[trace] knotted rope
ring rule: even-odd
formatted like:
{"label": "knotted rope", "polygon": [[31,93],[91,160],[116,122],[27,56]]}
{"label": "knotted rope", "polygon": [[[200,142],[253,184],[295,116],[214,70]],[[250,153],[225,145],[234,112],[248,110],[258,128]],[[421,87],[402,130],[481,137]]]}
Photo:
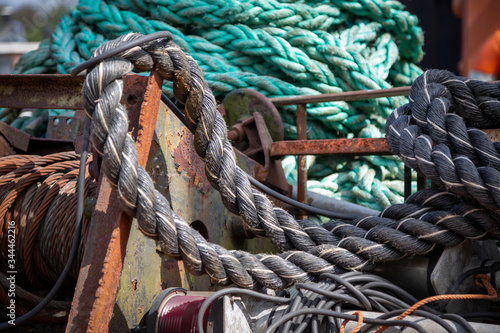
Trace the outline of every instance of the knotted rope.
{"label": "knotted rope", "polygon": [[[413,196],[406,204],[392,206],[377,217],[368,217],[349,222],[334,221],[320,227],[309,221],[296,221],[285,211],[272,205],[266,196],[252,188],[246,174],[236,165],[233,148],[227,138],[226,125],[221,115],[216,110],[216,101],[204,78],[203,73],[193,58],[187,55],[173,42],[164,39],[148,43],[125,52],[114,58],[105,60],[88,72],[83,88],[84,106],[88,116],[92,118],[91,137],[94,149],[103,155],[102,172],[118,190],[124,210],[137,218],[140,230],[149,237],[158,237],[161,248],[169,256],[181,258],[190,272],[197,275],[207,273],[215,284],[225,285],[232,282],[242,287],[251,288],[261,285],[272,288],[281,288],[291,283],[315,279],[322,273],[337,273],[346,270],[370,270],[378,262],[399,259],[408,254],[426,254],[439,245],[451,246],[459,244],[467,238],[486,238],[497,237],[499,233],[499,216],[453,194],[437,190],[422,191]],[[165,197],[155,189],[151,178],[138,164],[134,142],[128,133],[128,117],[124,108],[119,102],[123,88],[122,77],[135,67],[139,71],[155,69],[164,79],[173,81],[173,89],[176,99],[185,105],[188,126],[194,134],[195,150],[205,163],[207,178],[220,193],[224,203],[231,212],[238,214],[256,235],[269,237],[282,253],[278,255],[259,254],[253,255],[243,251],[230,251],[208,242],[171,209]],[[132,39],[140,38],[141,34],[130,34],[104,44],[96,50],[95,57]]]}
{"label": "knotted rope", "polygon": [[391,147],[403,160],[406,164],[449,190],[463,197],[475,200],[484,207],[498,213],[500,209],[500,143],[493,143],[484,132],[473,127],[490,128],[500,126],[500,89],[498,84],[458,77],[446,71],[430,70],[415,81],[410,93],[410,103],[395,110],[388,120],[386,127],[388,141]]}
{"label": "knotted rope", "polygon": [[[80,0],[76,10],[64,17],[50,39],[41,43],[39,49],[22,57],[14,72],[27,74],[48,73],[66,74],[77,65],[90,58],[94,50],[104,42],[130,32],[147,34],[159,31],[170,31],[174,36],[174,41],[197,61],[205,74],[205,80],[220,101],[227,93],[239,88],[251,88],[271,97],[339,92],[360,89],[374,89],[410,85],[422,71],[415,65],[422,57],[423,33],[419,27],[417,18],[404,10],[404,6],[396,1],[367,0],[347,1],[320,1],[234,0],[168,1],[146,0],[139,1],[121,0]],[[357,137],[380,137],[387,117],[393,109],[406,101],[401,98],[393,97],[364,102],[339,102],[308,105],[308,135],[310,139],[338,138],[353,135]],[[309,172],[310,179],[320,179],[332,174],[349,179],[341,192],[325,183],[324,188],[337,197],[367,205],[380,210],[396,202],[402,202],[402,193],[384,183],[373,188],[364,186],[361,175],[348,176],[351,171],[357,174],[361,166],[375,171],[375,178],[382,183],[386,180],[402,180],[402,164],[385,157],[375,160],[363,157],[358,161],[347,160],[341,171],[329,159],[318,159],[315,168]],[[0,120],[39,136],[45,132],[45,128],[34,126],[36,118],[46,119],[35,123],[46,124],[47,112],[51,115],[73,112],[62,110],[42,110],[20,114],[18,110],[7,109],[0,114]],[[287,139],[296,139],[295,107],[281,109]],[[172,86],[166,83],[164,91],[172,97]],[[293,175],[287,178],[293,183]]]}

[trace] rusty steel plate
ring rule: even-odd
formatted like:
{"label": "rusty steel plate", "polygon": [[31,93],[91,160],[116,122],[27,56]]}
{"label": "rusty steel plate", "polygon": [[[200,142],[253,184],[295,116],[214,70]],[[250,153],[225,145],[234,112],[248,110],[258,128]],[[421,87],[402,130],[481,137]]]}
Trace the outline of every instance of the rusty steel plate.
{"label": "rusty steel plate", "polygon": [[55,74],[12,75],[0,75],[0,107],[13,108],[61,109],[83,109],[81,91],[84,80],[84,76],[76,76]]}

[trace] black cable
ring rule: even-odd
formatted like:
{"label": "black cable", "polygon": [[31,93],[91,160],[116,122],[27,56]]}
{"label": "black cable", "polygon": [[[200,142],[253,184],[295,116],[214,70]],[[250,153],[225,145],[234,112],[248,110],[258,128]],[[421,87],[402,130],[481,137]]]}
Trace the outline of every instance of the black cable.
{"label": "black cable", "polygon": [[[264,333],[271,333],[275,331],[279,326],[297,316],[308,314],[312,314],[333,317],[355,321],[359,320],[357,316],[335,311],[319,309],[303,309],[286,315],[282,317],[268,328]],[[401,326],[410,327],[416,330],[421,333],[427,333],[421,326],[416,323],[402,320],[386,320],[367,318],[363,317],[363,322],[379,326]]]}
{"label": "black cable", "polygon": [[[362,304],[356,299],[347,295],[339,295],[339,297],[335,299],[330,298],[314,292],[314,290],[309,290],[306,288],[301,288],[296,283],[295,287],[299,292],[298,296],[295,300],[283,315],[297,311],[303,308],[310,308],[313,303],[315,308],[321,308],[328,304],[327,309],[329,309],[336,304],[344,302],[350,302],[354,304],[358,303],[360,305]],[[286,332],[290,331],[290,325],[301,323],[294,331],[294,333],[301,333],[308,325],[306,324],[316,317],[310,314],[305,317],[303,316],[297,317],[287,322],[281,327],[279,332]],[[316,284],[305,284],[308,286],[312,285],[325,291],[326,292],[331,292],[339,287],[333,283],[320,282]]]}
{"label": "black cable", "polygon": [[[433,321],[441,326],[450,333],[457,333],[455,329],[443,319],[438,316],[428,312],[420,310],[416,310],[411,314],[413,315],[426,318]],[[383,314],[376,319],[384,319],[400,315],[408,309],[399,309]],[[370,326],[363,329],[362,332],[368,331],[372,326],[371,324]],[[397,321],[399,320],[394,320]]]}
{"label": "black cable", "polygon": [[[335,219],[339,219],[352,220],[363,217],[368,216],[363,214],[355,215],[339,213],[315,207],[298,201],[288,197],[268,187],[257,180],[247,173],[246,173],[251,184],[263,192],[279,200],[297,208],[308,212],[312,214],[319,215]],[[182,123],[189,129],[185,116],[171,100],[166,95],[162,93],[162,100],[173,112]]]}
{"label": "black cable", "polygon": [[204,333],[203,322],[204,315],[211,303],[213,303],[217,299],[227,294],[246,295],[268,301],[281,304],[285,304],[290,303],[291,299],[264,294],[256,291],[244,289],[234,288],[228,288],[216,292],[207,298],[202,304],[199,310],[197,317],[197,333]]}
{"label": "black cable", "polygon": [[251,184],[263,192],[279,200],[284,202],[297,208],[308,212],[312,214],[319,215],[335,219],[339,219],[352,220],[363,217],[370,216],[363,214],[355,215],[339,213],[315,207],[298,201],[290,198],[282,194],[275,191],[253,178],[251,175],[247,174],[249,180]]}
{"label": "black cable", "polygon": [[[299,293],[286,310],[283,316],[305,309],[317,309],[329,310],[333,309],[338,312],[342,312],[342,308],[345,303],[351,304],[365,310],[373,309],[384,312],[397,309],[408,308],[417,301],[416,299],[400,288],[394,286],[386,280],[371,274],[362,274],[349,272],[339,276],[326,274],[320,277],[320,283],[299,283],[295,285]],[[307,329],[313,332],[319,327],[320,321],[316,314],[310,314],[296,316],[279,327],[279,333],[293,332],[300,333]],[[438,311],[431,311],[422,315],[446,327],[451,327],[437,317]],[[336,332],[340,324],[337,318],[328,318],[327,327],[329,331]],[[360,300],[366,298],[365,305]],[[382,304],[387,305],[390,309],[385,308]]]}
{"label": "black cable", "polygon": [[125,43],[113,49],[109,50],[82,63],[74,68],[70,73],[73,77],[77,75],[84,70],[94,66],[102,61],[112,57],[118,54],[134,47],[156,39],[165,38],[169,40],[173,40],[172,32],[166,31],[160,31],[143,36]]}
{"label": "black cable", "polygon": [[[76,258],[80,242],[82,226],[81,222],[83,217],[84,203],[85,179],[85,174],[87,158],[88,152],[87,154],[90,132],[90,120],[88,117],[85,122],[81,155],[80,158],[80,166],[77,184],[77,206],[75,228],[73,239],[69,256],[63,271],[50,291],[43,299],[41,302],[28,312],[14,320],[15,325],[18,325],[30,319],[45,307],[56,295],[70,271]],[[4,322],[0,324],[0,330],[8,329],[14,326],[8,322]]]}
{"label": "black cable", "polygon": [[[450,289],[447,294],[455,294],[462,283],[468,278],[473,275],[479,274],[490,273],[490,274],[494,272],[500,271],[500,262],[496,262],[489,266],[479,267],[471,269],[461,274]],[[438,307],[443,312],[445,308],[448,304],[452,300],[448,299],[442,301]]]}
{"label": "black cable", "polygon": [[[299,325],[293,329],[293,333],[299,333],[303,332],[306,328],[310,328],[311,333],[318,333],[318,320],[317,316],[309,314],[310,315],[305,315],[296,317],[292,320],[288,321],[284,326],[283,332],[288,332],[291,325]],[[312,291],[303,292],[295,284],[295,286],[300,292],[307,301],[298,304],[305,308],[318,308],[319,303],[320,304],[324,297]],[[290,311],[287,313],[292,313],[297,310],[298,306]],[[320,288],[329,286],[326,284],[320,284]]]}
{"label": "black cable", "polygon": [[383,292],[375,290],[368,290],[370,289],[362,291],[364,292],[366,296],[373,297],[377,297],[381,299],[384,299],[391,303],[392,303],[395,308],[407,308],[411,307],[414,303],[410,304],[407,303],[394,296],[393,296],[386,292]]}
{"label": "black cable", "polygon": [[463,318],[467,319],[471,318],[480,319],[492,319],[496,320],[500,322],[500,313],[490,312],[476,312],[472,313],[468,313],[460,314]]}
{"label": "black cable", "polygon": [[163,93],[161,95],[161,100],[176,116],[184,125],[185,127],[189,129],[185,116],[170,99],[170,98]]}
{"label": "black cable", "polygon": [[461,326],[467,333],[476,333],[476,331],[470,324],[470,323],[465,320],[462,316],[456,314],[446,313],[448,314],[443,314],[438,317],[440,317],[454,322]]}
{"label": "black cable", "polygon": [[355,296],[361,301],[367,310],[371,310],[371,305],[369,301],[366,297],[365,295],[364,295],[350,283],[344,279],[340,276],[338,276],[328,273],[324,273],[326,274],[321,274],[320,279],[329,279],[337,283],[342,285]]}
{"label": "black cable", "polygon": [[298,283],[294,286],[298,289],[303,289],[315,292],[316,293],[325,297],[327,297],[333,300],[336,300],[346,302],[359,307],[363,307],[363,302],[358,298],[338,293],[325,290],[322,289],[311,284],[302,283]]}

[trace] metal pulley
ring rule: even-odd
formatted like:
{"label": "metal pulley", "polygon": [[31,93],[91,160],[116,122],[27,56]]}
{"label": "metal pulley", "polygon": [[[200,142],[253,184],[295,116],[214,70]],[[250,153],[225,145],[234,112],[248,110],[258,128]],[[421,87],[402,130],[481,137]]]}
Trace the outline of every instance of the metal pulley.
{"label": "metal pulley", "polygon": [[256,171],[256,175],[259,180],[276,190],[284,194],[291,194],[291,190],[290,186],[287,182],[279,159],[272,159],[270,155],[272,142],[284,140],[284,126],[278,111],[272,102],[262,94],[254,90],[245,88],[235,90],[227,95],[218,109],[223,115],[228,126],[228,138],[240,152],[257,162],[260,166]]}

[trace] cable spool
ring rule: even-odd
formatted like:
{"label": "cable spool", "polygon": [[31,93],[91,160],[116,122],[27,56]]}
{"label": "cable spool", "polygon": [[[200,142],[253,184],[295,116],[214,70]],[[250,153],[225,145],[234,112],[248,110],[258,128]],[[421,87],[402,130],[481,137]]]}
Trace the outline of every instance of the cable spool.
{"label": "cable spool", "polygon": [[[6,277],[8,271],[16,270],[16,312],[24,313],[41,301],[40,295],[46,294],[46,289],[56,282],[63,269],[69,255],[72,238],[67,235],[73,234],[75,226],[76,187],[79,155],[74,152],[63,152],[44,156],[26,155],[7,156],[0,158],[0,259],[0,285],[0,302],[8,304]],[[77,278],[86,238],[88,219],[84,219],[82,234],[77,259],[65,284],[68,288],[59,294],[64,301],[52,301],[44,312],[34,319],[46,323],[57,323],[64,322],[66,316],[61,316],[61,311],[69,312],[70,303],[66,301],[73,290],[72,286]],[[84,198],[96,197],[97,183],[87,172],[84,190]],[[8,233],[15,233],[15,250],[9,252]],[[15,266],[9,260],[8,253],[16,253]]]}
{"label": "cable spool", "polygon": [[[191,295],[187,295],[187,291],[182,288],[169,288],[162,291],[155,300],[150,310],[147,322],[147,333],[197,333],[196,322],[199,310],[206,297]],[[206,332],[206,330],[210,308],[204,313],[203,326]]]}

